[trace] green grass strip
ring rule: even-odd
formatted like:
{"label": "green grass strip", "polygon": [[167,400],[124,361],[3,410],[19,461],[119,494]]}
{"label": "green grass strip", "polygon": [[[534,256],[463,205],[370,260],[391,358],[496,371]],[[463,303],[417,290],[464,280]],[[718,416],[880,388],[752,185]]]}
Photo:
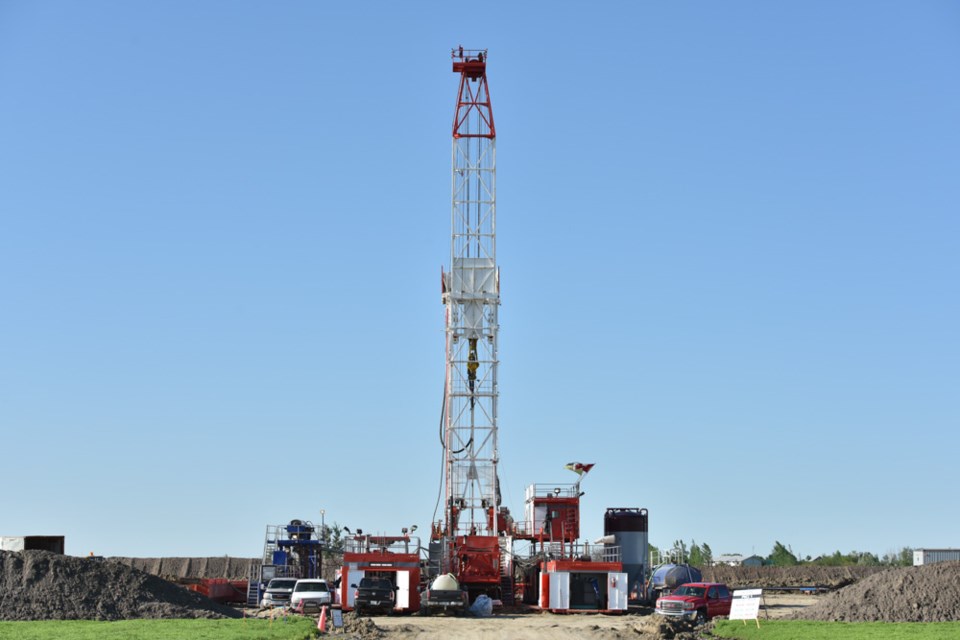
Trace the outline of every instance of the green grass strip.
{"label": "green grass strip", "polygon": [[225,620],[187,619],[165,620],[127,620],[112,622],[88,621],[54,621],[0,622],[0,640],[107,640],[307,640],[316,636],[316,622],[308,618],[290,616],[285,620],[279,616],[271,622],[267,619]]}
{"label": "green grass strip", "polygon": [[754,621],[748,621],[745,626],[742,621],[721,620],[717,622],[712,634],[717,638],[744,640],[957,640],[960,636],[960,622],[924,623],[900,623],[866,622],[859,623],[837,622],[770,620],[761,619],[759,630]]}

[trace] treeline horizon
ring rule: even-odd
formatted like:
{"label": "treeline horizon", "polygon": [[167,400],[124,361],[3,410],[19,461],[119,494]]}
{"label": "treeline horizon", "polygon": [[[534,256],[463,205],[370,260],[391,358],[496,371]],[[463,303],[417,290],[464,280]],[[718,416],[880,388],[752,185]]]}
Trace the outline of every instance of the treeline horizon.
{"label": "treeline horizon", "polygon": [[[799,566],[803,565],[816,566],[912,566],[914,549],[910,547],[903,547],[898,551],[890,551],[881,556],[870,552],[852,551],[845,553],[837,550],[831,554],[826,554],[815,557],[808,555],[802,558],[797,556],[789,545],[785,545],[776,540],[768,556],[753,554],[744,558],[756,556],[762,559],[763,566]],[[733,554],[715,554],[708,543],[698,543],[692,539],[689,545],[683,539],[674,541],[672,548],[662,550],[654,545],[649,545],[650,556],[656,564],[671,562],[699,567],[711,566],[716,563],[719,556]]]}

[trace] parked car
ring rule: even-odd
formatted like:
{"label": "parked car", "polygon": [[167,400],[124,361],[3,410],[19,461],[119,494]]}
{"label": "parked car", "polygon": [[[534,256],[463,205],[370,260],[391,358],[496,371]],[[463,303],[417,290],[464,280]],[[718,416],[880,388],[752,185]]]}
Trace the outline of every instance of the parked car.
{"label": "parked car", "polygon": [[656,600],[655,613],[670,618],[691,621],[700,624],[716,616],[729,615],[732,601],[732,595],[725,584],[699,582],[684,584],[678,587],[669,595],[662,596]]}
{"label": "parked car", "polygon": [[332,596],[326,581],[322,579],[298,579],[291,595],[290,606],[294,609],[319,609],[325,605],[330,605],[332,602]]}
{"label": "parked car", "polygon": [[387,578],[363,577],[359,584],[351,584],[350,586],[356,589],[354,596],[354,609],[358,615],[364,612],[380,611],[388,613],[394,609],[396,596],[395,595],[396,587]]}
{"label": "parked car", "polygon": [[297,582],[297,578],[274,578],[268,583],[260,603],[261,607],[266,608],[286,606],[290,604],[291,595]]}

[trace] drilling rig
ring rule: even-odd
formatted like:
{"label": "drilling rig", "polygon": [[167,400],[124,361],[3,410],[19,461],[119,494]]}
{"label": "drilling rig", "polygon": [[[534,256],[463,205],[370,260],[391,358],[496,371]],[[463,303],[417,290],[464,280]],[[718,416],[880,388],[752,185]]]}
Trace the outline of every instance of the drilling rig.
{"label": "drilling rig", "polygon": [[459,74],[459,87],[452,130],[452,229],[449,270],[442,272],[442,301],[445,306],[446,361],[441,434],[444,450],[444,520],[433,525],[430,550],[432,567],[440,574],[452,573],[471,597],[482,592],[499,599],[503,580],[509,580],[509,558],[504,562],[502,555],[510,555],[509,511],[502,507],[497,465],[499,457],[497,439],[499,270],[496,260],[496,133],[486,73],[487,50],[466,50],[461,47],[451,51],[453,73]]}
{"label": "drilling rig", "polygon": [[[424,593],[424,611],[458,608],[484,594],[503,605],[513,605],[518,593],[525,602],[553,611],[584,609],[611,612],[626,611],[626,574],[622,572],[619,548],[607,543],[592,550],[576,543],[580,535],[580,480],[570,485],[531,485],[527,488],[523,521],[515,523],[507,507],[502,506],[498,470],[498,310],[500,303],[500,281],[496,255],[496,132],[486,72],[487,50],[452,50],[452,71],[460,76],[452,130],[452,199],[450,268],[442,272],[441,291],[445,311],[446,343],[445,380],[440,434],[444,453],[443,480],[443,519],[432,524],[428,576],[436,579]],[[580,477],[594,465],[568,464]],[[514,551],[515,540],[527,546],[527,555]]]}

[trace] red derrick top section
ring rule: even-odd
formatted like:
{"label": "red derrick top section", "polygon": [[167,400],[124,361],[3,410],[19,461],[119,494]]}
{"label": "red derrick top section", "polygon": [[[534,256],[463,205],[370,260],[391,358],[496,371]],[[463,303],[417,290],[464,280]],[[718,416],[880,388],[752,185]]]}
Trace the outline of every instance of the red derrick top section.
{"label": "red derrick top section", "polygon": [[476,137],[493,139],[496,135],[486,74],[487,50],[468,50],[460,47],[451,51],[453,62],[453,72],[461,74],[456,111],[453,126],[453,138]]}

